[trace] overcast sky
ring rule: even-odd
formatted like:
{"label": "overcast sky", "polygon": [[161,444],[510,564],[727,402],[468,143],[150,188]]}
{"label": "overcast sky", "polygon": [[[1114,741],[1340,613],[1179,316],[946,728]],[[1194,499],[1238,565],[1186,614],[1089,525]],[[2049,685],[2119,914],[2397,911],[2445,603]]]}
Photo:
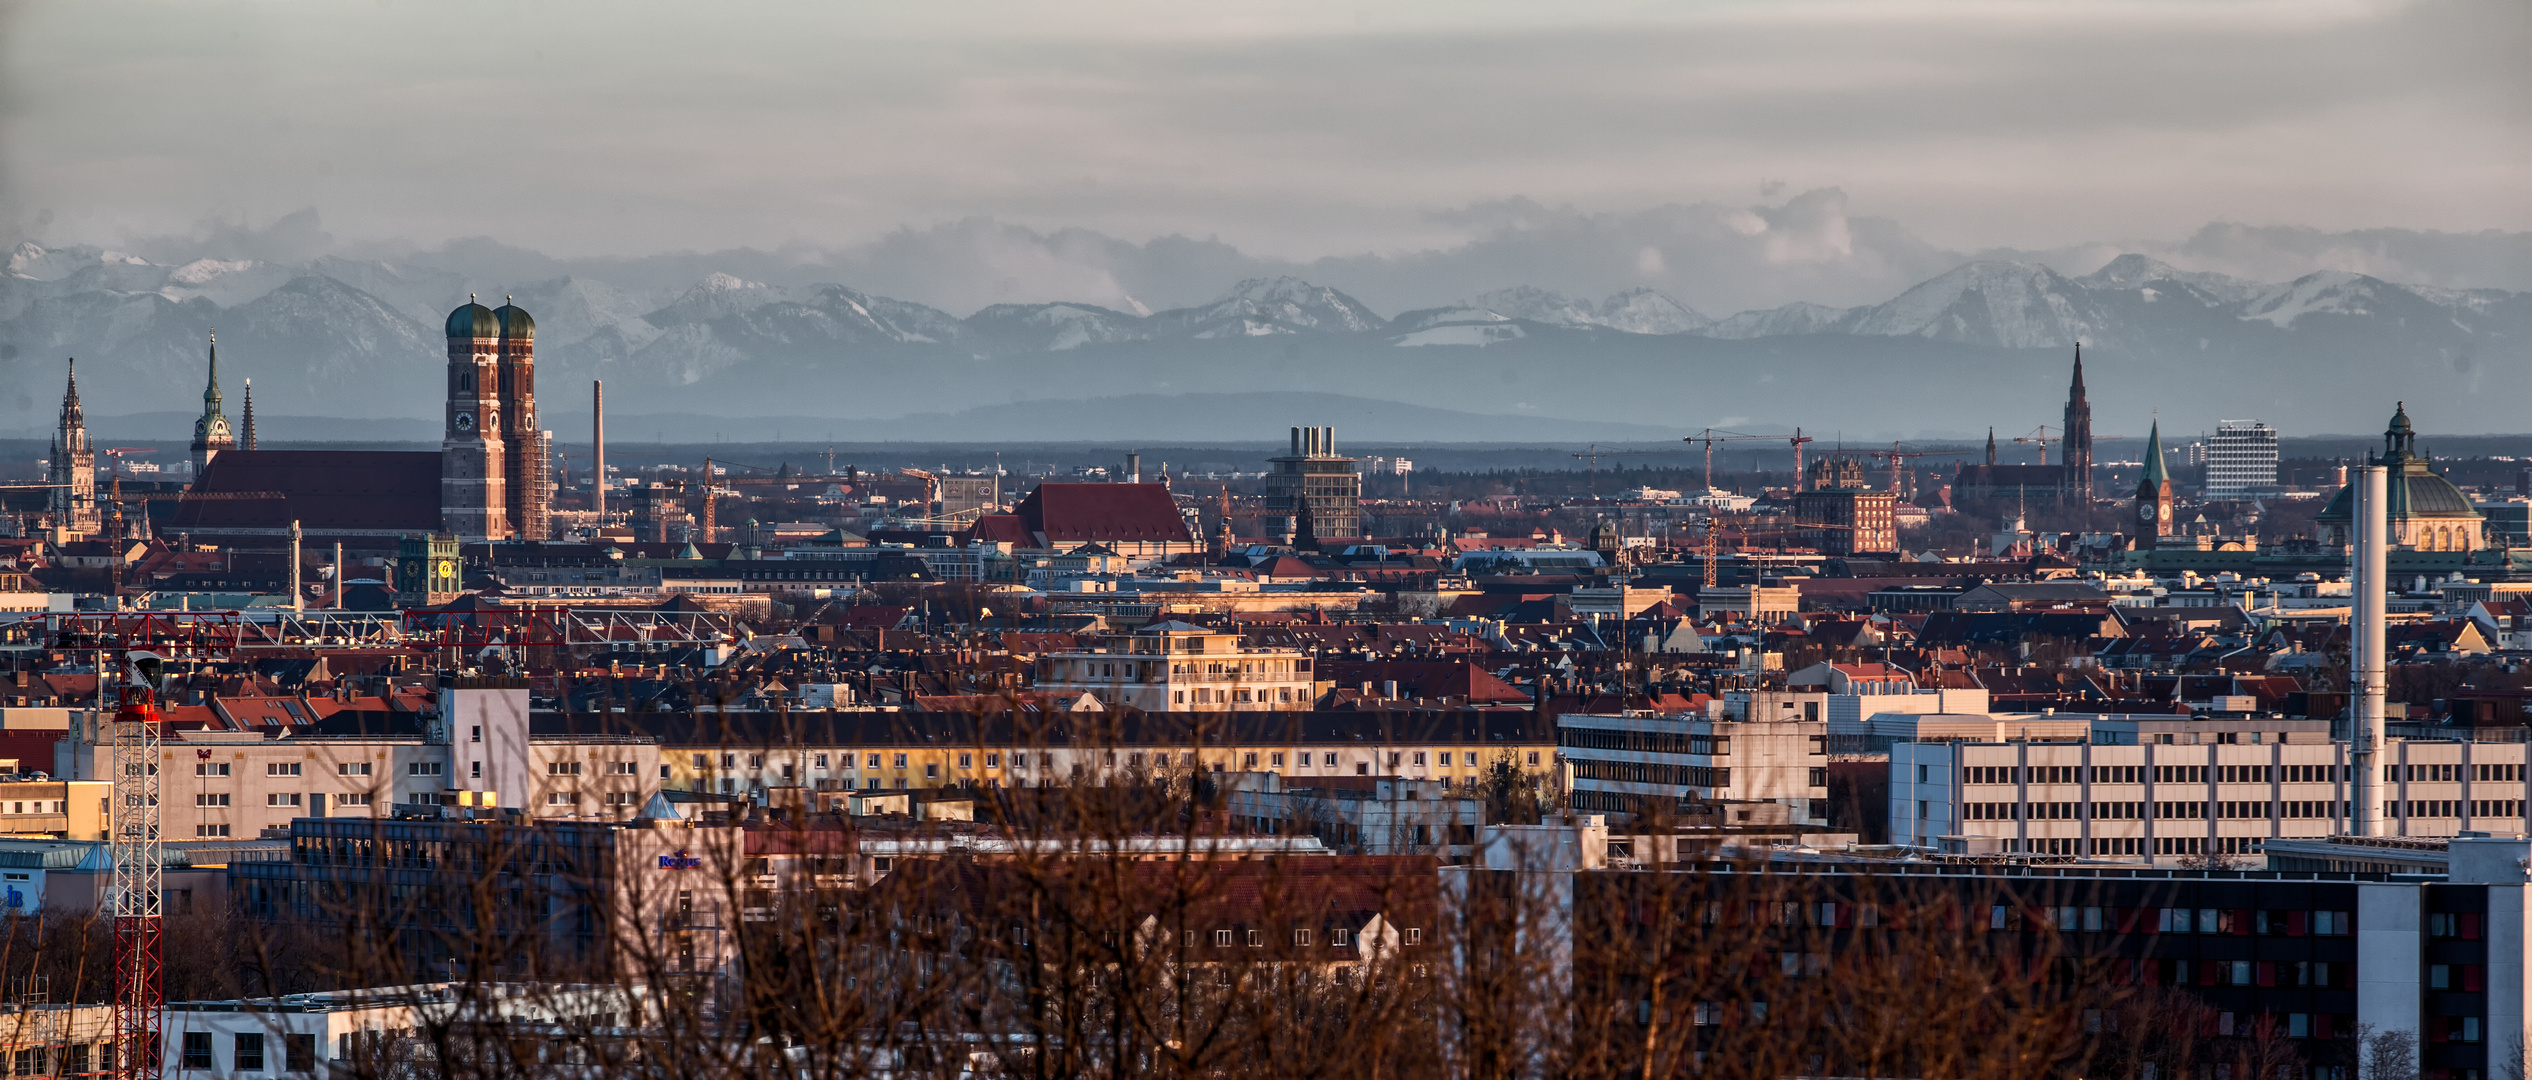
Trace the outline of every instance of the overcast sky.
{"label": "overcast sky", "polygon": [[1035,3],[800,3],[126,2],[59,0],[0,9],[0,232],[102,243],[317,208],[336,237],[435,242],[480,234],[566,256],[862,241],[976,215],[1046,229],[1079,225],[1120,237],[1215,236],[1256,254],[1292,259],[1449,246],[1479,227],[1453,210],[1513,198],[1612,214],[1675,203],[1759,204],[1836,187],[1856,214],[1895,219],[1926,241],[1957,250],[2180,236],[2208,222],[2459,230],[2532,228],[2532,4],[2359,2],[1685,3]]}

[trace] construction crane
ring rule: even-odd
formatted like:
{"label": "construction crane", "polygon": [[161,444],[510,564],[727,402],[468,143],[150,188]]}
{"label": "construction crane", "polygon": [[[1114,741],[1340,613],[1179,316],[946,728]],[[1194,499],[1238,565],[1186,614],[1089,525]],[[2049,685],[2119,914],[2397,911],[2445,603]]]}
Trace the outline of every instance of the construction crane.
{"label": "construction crane", "polygon": [[113,474],[119,476],[122,467],[121,458],[129,455],[150,454],[158,452],[154,447],[116,447],[96,451],[97,455],[111,459],[111,467]]}
{"label": "construction crane", "polygon": [[2063,435],[2051,436],[2049,427],[2042,425],[2032,430],[2032,434],[2012,439],[2013,443],[2020,445],[2037,444],[2039,457],[2037,464],[2044,465],[2048,464],[2048,448],[2050,444],[2063,442]]}
{"label": "construction crane", "polygon": [[[2032,430],[2032,434],[2012,439],[2013,444],[2038,446],[2039,459],[2037,465],[2048,465],[2048,447],[2052,444],[2065,442],[2062,430],[2056,436],[2048,433],[2053,430],[2044,424]],[[2095,433],[2090,437],[2096,443],[2126,439],[2131,437],[2115,435],[2106,435]]]}
{"label": "construction crane", "polygon": [[1806,489],[1803,464],[1804,445],[1815,440],[1802,434],[1801,428],[1797,427],[1794,433],[1789,440],[1792,446],[1794,455],[1794,490],[1798,493]]}
{"label": "construction crane", "polygon": [[[162,848],[160,790],[161,727],[155,704],[162,659],[154,653],[127,652],[119,665],[118,706],[110,731],[112,754],[110,833],[114,954],[114,1055],[111,1074],[119,1080],[155,1079],[161,1074],[161,1020],[164,1009]],[[101,699],[109,682],[107,651],[99,650],[97,672]]]}
{"label": "construction crane", "polygon": [[1710,492],[1714,490],[1712,475],[1713,451],[1714,443],[1773,439],[1777,436],[1752,435],[1709,428],[1694,436],[1686,437],[1683,441],[1703,444],[1704,468],[1704,490]]}
{"label": "construction crane", "polygon": [[1630,450],[1604,449],[1593,443],[1583,452],[1574,453],[1572,457],[1587,460],[1587,489],[1596,494],[1596,468],[1598,460],[1603,457],[1677,456],[1691,451],[1671,450]]}

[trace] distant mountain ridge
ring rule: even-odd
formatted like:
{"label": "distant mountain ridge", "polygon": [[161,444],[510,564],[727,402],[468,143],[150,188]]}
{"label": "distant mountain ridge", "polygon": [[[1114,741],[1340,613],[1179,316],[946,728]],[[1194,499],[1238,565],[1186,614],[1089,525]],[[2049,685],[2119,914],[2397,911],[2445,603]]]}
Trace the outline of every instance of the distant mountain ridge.
{"label": "distant mountain ridge", "polygon": [[[1582,371],[1668,348],[1683,355],[1849,356],[1823,339],[1932,343],[1942,357],[2086,346],[2184,372],[2228,365],[2226,378],[2306,370],[2315,356],[2375,357],[2414,376],[2423,370],[2479,393],[2522,375],[2532,334],[2532,294],[2405,285],[2338,270],[2270,284],[2181,269],[2130,253],[2080,277],[2021,261],[1969,261],[1878,304],[1841,308],[1803,303],[1715,318],[1655,289],[1631,289],[1594,301],[1527,285],[1495,290],[1455,304],[1384,316],[1341,290],[1287,275],[1241,281],[1213,302],[1143,314],[1083,303],[995,304],[965,317],[833,283],[780,287],[717,271],[673,295],[573,275],[500,287],[538,317],[545,390],[600,377],[630,405],[866,417],[949,411],[1016,400],[1081,396],[1084,389],[1161,393],[1302,389],[1289,381],[1315,370],[1313,389],[1356,390],[1343,380],[1381,382],[1379,397],[1447,403],[1418,393],[1416,352],[1456,358],[1459,379],[1472,372],[1470,353],[1512,347],[1523,364],[1549,358]],[[441,314],[466,296],[466,284],[445,271],[329,257],[301,265],[206,258],[171,266],[97,248],[47,248],[28,243],[11,252],[0,282],[0,364],[21,388],[14,402],[0,397],[0,424],[19,430],[50,419],[60,356],[80,356],[84,389],[121,412],[182,407],[199,395],[205,332],[219,329],[233,410],[244,378],[255,376],[260,407],[299,413],[426,417],[438,412]],[[1496,402],[1456,402],[1480,413],[1538,411],[1580,417],[1614,406],[1641,423],[1645,405],[1584,396],[1585,379]],[[1830,385],[1859,390],[1881,375],[1862,369]],[[1235,366],[1219,371],[1189,366],[1209,354]],[[1696,343],[1757,343],[1757,354]],[[1141,381],[1092,387],[1105,373]],[[1789,404],[1764,415],[1797,416]]]}
{"label": "distant mountain ridge", "polygon": [[[772,414],[739,420],[696,413],[613,413],[610,420],[618,441],[646,444],[665,431],[734,436],[733,441],[771,442],[784,435],[813,442],[842,427],[857,442],[980,441],[1076,442],[1115,439],[1192,442],[1274,441],[1279,431],[1246,423],[1258,414],[1306,416],[1334,428],[1349,442],[1376,440],[1388,443],[1627,441],[1664,441],[1671,432],[1655,426],[1537,416],[1485,415],[1335,394],[1283,391],[1168,395],[1137,394],[992,405],[855,422],[848,427],[815,416]],[[276,427],[302,442],[430,444],[439,441],[438,424],[423,420],[362,420],[333,417],[285,416],[272,418]],[[104,439],[178,445],[171,435],[191,425],[192,413],[160,412],[89,417],[93,433]],[[553,421],[566,441],[586,441],[590,430],[586,415],[577,413]]]}

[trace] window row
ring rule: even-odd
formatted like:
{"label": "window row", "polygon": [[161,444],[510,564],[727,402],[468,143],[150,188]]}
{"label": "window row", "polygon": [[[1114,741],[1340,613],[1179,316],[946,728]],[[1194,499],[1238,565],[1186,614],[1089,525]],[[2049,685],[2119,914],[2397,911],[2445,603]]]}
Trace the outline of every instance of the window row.
{"label": "window row", "polygon": [[1572,763],[1576,779],[1717,789],[1731,786],[1731,769],[1727,767],[1677,765],[1640,762],[1623,762],[1576,758]]}
{"label": "window row", "polygon": [[[1428,751],[1386,751],[1388,767],[1481,767],[1481,752],[1440,750]],[[910,769],[910,755],[905,753],[859,755],[863,770]],[[1166,768],[1173,764],[1171,751],[1146,752],[1126,752],[1123,764],[1129,768]],[[1034,755],[1036,768],[1055,769],[1054,754],[1013,751],[1009,755],[1011,769],[1030,770]],[[989,770],[1003,768],[1004,756],[1001,752],[983,752],[982,767]],[[711,754],[691,755],[691,767],[698,771],[711,771],[714,767]],[[975,752],[956,753],[956,767],[964,771],[977,768]],[[548,768],[551,775],[580,775],[577,763],[555,763]],[[1288,759],[1285,752],[1264,752],[1265,767],[1284,768]],[[1311,768],[1314,754],[1302,750],[1289,755],[1294,767]],[[1195,751],[1176,752],[1174,764],[1185,768],[1198,765]],[[1261,752],[1249,751],[1240,755],[1243,769],[1260,768]],[[721,770],[738,770],[738,754],[721,754],[719,764]],[[1322,767],[1338,768],[1339,755],[1334,751],[1318,755]],[[830,770],[830,755],[815,754],[811,768],[821,771]],[[765,769],[765,754],[749,754],[746,769]],[[1534,768],[1541,764],[1540,751],[1525,751],[1525,765]],[[857,754],[840,754],[842,769],[855,769]],[[796,765],[788,762],[777,766],[780,777],[793,778]],[[1118,753],[1108,750],[1103,759],[1104,767],[1118,767]],[[938,777],[939,763],[925,763],[926,775]],[[621,774],[632,775],[631,763],[627,763]]]}
{"label": "window row", "polygon": [[[259,1031],[231,1034],[230,1070],[236,1072],[267,1072],[267,1034]],[[312,1072],[317,1068],[315,1035],[310,1034],[282,1034],[282,1059],[278,1064],[280,1071]],[[214,1032],[182,1032],[180,1067],[189,1070],[212,1070],[220,1067],[215,1057]]]}
{"label": "window row", "polygon": [[[2034,766],[1964,766],[1965,784],[2131,784],[2144,782],[2146,767],[2138,765],[2104,765],[2086,766],[2042,765]],[[2332,765],[2221,765],[2212,767],[2215,783],[2322,783],[2346,781],[2347,767]],[[2151,767],[2155,784],[2204,784],[2210,780],[2210,766],[2160,765]],[[2519,778],[2519,767],[2493,766],[2484,768],[2514,768]]]}
{"label": "window row", "polygon": [[[348,792],[344,793],[315,793],[334,806],[374,806],[374,792]],[[265,805],[269,807],[297,807],[308,804],[306,795],[298,792],[267,792]],[[233,805],[230,793],[196,793],[193,805],[199,808],[227,808]]]}
{"label": "window row", "polygon": [[2261,961],[2166,959],[2129,959],[2112,961],[2109,979],[2112,985],[2129,986],[2308,988],[2313,989],[2354,989],[2355,970],[2352,964],[2315,961]]}
{"label": "window row", "polygon": [[1586,728],[1559,728],[1559,745],[1592,749],[1713,756],[1730,756],[1730,736],[1660,731],[1627,731]]}

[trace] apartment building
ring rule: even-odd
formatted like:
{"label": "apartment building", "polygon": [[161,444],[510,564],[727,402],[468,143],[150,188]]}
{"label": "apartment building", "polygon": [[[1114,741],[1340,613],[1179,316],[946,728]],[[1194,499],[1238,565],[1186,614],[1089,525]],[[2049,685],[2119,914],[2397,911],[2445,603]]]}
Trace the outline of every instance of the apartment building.
{"label": "apartment building", "polygon": [[[1652,1023],[1688,1048],[1722,1043],[1725,1023],[1768,992],[1762,985],[1646,1003],[1620,971],[1657,970],[1682,958],[1637,954],[1605,959],[1583,943],[1698,951],[1708,935],[1641,933],[1646,919],[1693,918],[1741,940],[1772,933],[1824,952],[1788,954],[1787,972],[1836,969],[1847,949],[1879,947],[1875,915],[1893,903],[1955,903],[1995,954],[2032,950],[2035,942],[2119,986],[2184,988],[2204,1008],[2201,1036],[2284,1039],[2315,1080],[2356,1080],[2365,1029],[2414,1035],[2411,1075],[2457,1079],[2507,1077],[2508,1053],[2519,1054],[2532,981],[2524,950],[2527,844],[2521,839],[2456,839],[2449,873],[2435,876],[2345,872],[2055,867],[2043,874],[1997,875],[1988,867],[1911,864],[1762,849],[1763,872],[1732,861],[1652,867],[1600,855],[1608,831],[1584,818],[1555,836],[1510,843],[1521,830],[1485,829],[1488,861],[1440,869],[1446,918],[1468,919],[1453,906],[1531,895],[1552,906],[1540,918],[1471,924],[1501,936],[1499,950],[1471,947],[1454,959],[1522,948],[1543,961],[1532,980],[1551,1010],[1605,1030],[1604,1046],[1645,1046]],[[1800,902],[1740,903],[1737,897],[1780,901],[1788,881],[1800,882]],[[1523,862],[1495,855],[1541,855]]]}
{"label": "apartment building", "polygon": [[[1896,843],[1971,853],[1996,852],[2120,859],[2169,865],[2210,855],[2257,856],[2273,838],[2322,838],[2349,830],[2353,809],[2348,745],[2312,732],[2252,732],[2237,740],[2132,744],[1999,742],[1896,743],[1891,746],[1890,823]],[[2385,832],[2396,837],[2452,837],[2472,832],[2524,836],[2532,795],[2523,744],[2390,739],[2379,754]]]}
{"label": "apartment building", "polygon": [[0,780],[0,836],[15,838],[42,838],[76,840],[106,840],[111,784],[101,781],[13,778]]}
{"label": "apartment building", "polygon": [[[285,833],[296,818],[391,816],[399,806],[453,806],[514,809],[535,818],[629,820],[662,783],[658,747],[648,739],[614,732],[531,731],[527,687],[520,680],[452,680],[440,688],[436,706],[421,714],[342,712],[299,728],[263,731],[181,730],[167,732],[160,768],[164,830],[167,838],[213,840]],[[66,777],[103,782],[111,772],[112,746],[99,740],[99,725],[85,717],[59,746],[59,768]]]}
{"label": "apartment building", "polygon": [[[572,1072],[570,1066],[596,1058],[602,1051],[586,1042],[592,1034],[638,1030],[651,1009],[650,987],[443,983],[296,994],[281,998],[168,1003],[163,1017],[161,1076],[195,1078],[376,1075],[404,1073],[444,1048],[433,1041],[434,1031],[446,1032],[454,1043],[477,1037],[509,1047],[532,1047],[533,1059]],[[103,1062],[112,1051],[109,1043],[75,1060]],[[75,1059],[63,1056],[63,1075],[86,1071],[69,1068]],[[73,1044],[64,1055],[87,1049]]]}
{"label": "apartment building", "polygon": [[1735,715],[1805,717],[1809,719],[1736,719],[1660,713],[1568,714],[1558,717],[1558,740],[1568,779],[1569,804],[1573,809],[1621,817],[1648,814],[1677,816],[1682,805],[1737,801],[1782,803],[1798,824],[1826,824],[1828,723],[1819,719],[1827,694],[1746,694]]}
{"label": "apartment building", "polygon": [[1309,834],[1340,853],[1371,855],[1430,854],[1452,859],[1473,853],[1478,828],[1485,824],[1484,802],[1475,794],[1441,782],[1385,777],[1323,777],[1307,780],[1291,779],[1270,771],[1230,774],[1223,783],[1226,794],[1225,812],[1239,825],[1265,833]]}
{"label": "apartment building", "polygon": [[1107,637],[1087,651],[1054,652],[1041,659],[1036,686],[1040,692],[1061,696],[1091,694],[1104,706],[1154,712],[1215,711],[1304,711],[1314,708],[1318,697],[1311,656],[1297,649],[1243,647],[1239,635],[1173,621],[1150,625],[1130,634]]}
{"label": "apartment building", "polygon": [[540,728],[626,735],[656,745],[662,788],[743,796],[789,789],[807,792],[820,810],[836,810],[850,792],[1099,784],[1186,774],[1267,771],[1298,781],[1327,777],[1404,777],[1473,791],[1499,766],[1509,766],[1537,784],[1550,785],[1560,776],[1555,730],[1526,709],[1396,712],[1258,712],[1151,714],[1068,713],[976,715],[873,712],[685,716],[665,714],[571,714],[539,719]]}
{"label": "apartment building", "polygon": [[[411,962],[408,978],[498,978],[529,956],[565,971],[579,964],[604,969],[633,950],[667,958],[672,972],[702,974],[721,971],[734,955],[735,911],[729,910],[727,883],[747,857],[743,831],[734,827],[662,822],[493,821],[304,817],[289,822],[290,859],[232,864],[228,888],[239,911],[249,919],[309,927],[392,926],[402,940],[380,944]],[[448,956],[450,934],[482,934],[493,938],[471,956],[500,957],[504,970],[471,970],[469,958]]]}

